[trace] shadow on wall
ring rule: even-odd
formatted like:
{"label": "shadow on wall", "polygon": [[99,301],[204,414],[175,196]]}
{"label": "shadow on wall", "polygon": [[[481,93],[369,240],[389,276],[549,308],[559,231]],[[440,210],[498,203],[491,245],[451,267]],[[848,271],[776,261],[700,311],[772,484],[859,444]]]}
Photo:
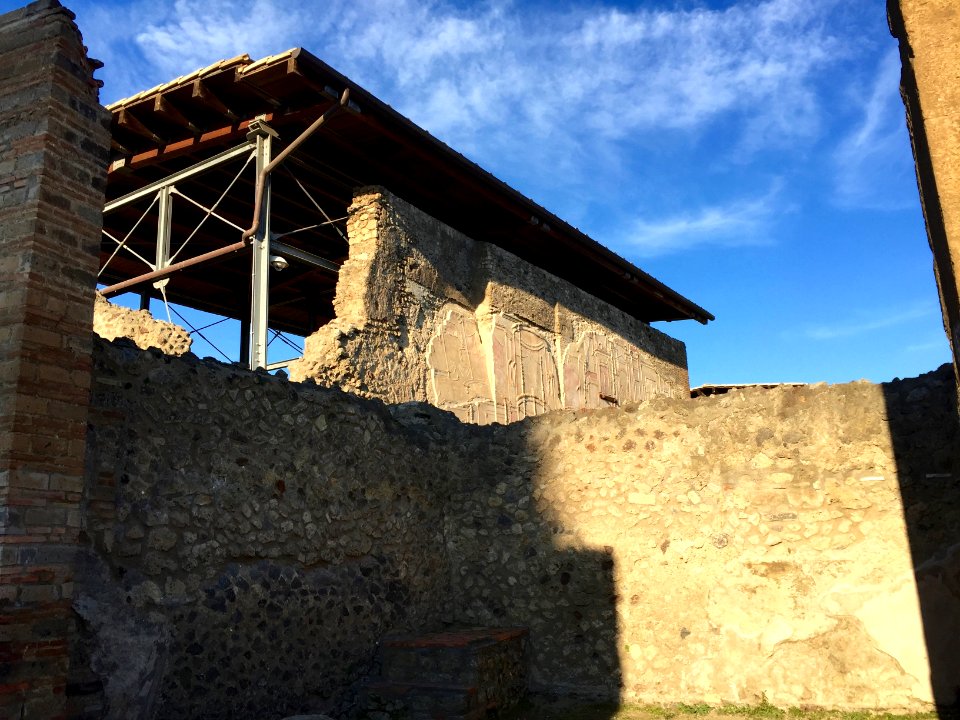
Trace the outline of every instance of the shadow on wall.
{"label": "shadow on wall", "polygon": [[[458,469],[459,482],[451,499],[445,532],[450,557],[452,594],[460,624],[480,626],[521,626],[529,628],[529,661],[530,691],[614,703],[621,699],[622,675],[618,650],[619,629],[616,608],[616,571],[613,547],[591,545],[580,530],[562,519],[563,500],[553,497],[548,473],[543,472],[543,455],[534,436],[536,425],[529,420],[509,426],[489,426],[480,433],[464,433],[460,457],[484,458],[471,467]],[[576,497],[562,499],[576,504]]]}
{"label": "shadow on wall", "polygon": [[948,365],[917,379],[897,380],[883,385],[889,428],[896,461],[901,495],[924,631],[934,701],[938,710],[956,710],[960,705],[960,552],[960,429],[953,375]]}

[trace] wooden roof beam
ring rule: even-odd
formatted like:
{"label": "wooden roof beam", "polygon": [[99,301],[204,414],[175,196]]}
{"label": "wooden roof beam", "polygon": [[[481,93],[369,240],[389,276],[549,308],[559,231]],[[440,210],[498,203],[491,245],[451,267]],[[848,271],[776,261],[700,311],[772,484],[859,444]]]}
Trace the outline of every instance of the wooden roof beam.
{"label": "wooden roof beam", "polygon": [[126,108],[121,108],[119,113],[118,122],[118,126],[148,139],[160,146],[166,145],[166,141],[151,130],[140,120],[135,116]]}
{"label": "wooden roof beam", "polygon": [[176,124],[189,130],[196,135],[202,134],[202,129],[189,120],[184,114],[163,95],[156,95],[153,108],[154,112],[166,117]]}
{"label": "wooden roof beam", "polygon": [[205,83],[202,80],[198,79],[193,81],[192,88],[192,97],[200,100],[216,111],[227,117],[231,122],[236,123],[240,118],[239,114],[235,112],[231,109],[210,89],[209,85]]}
{"label": "wooden roof beam", "polygon": [[133,153],[120,143],[114,138],[111,138],[111,150],[115,153],[119,155],[124,155],[128,156]]}
{"label": "wooden roof beam", "polygon": [[336,101],[339,97],[333,88],[328,85],[322,85],[314,81],[307,75],[301,72],[295,57],[289,57],[286,62],[286,66],[287,74],[293,74],[297,76],[302,83],[320,95],[331,100]]}
{"label": "wooden roof beam", "polygon": [[[185,154],[199,151],[204,145],[211,144],[215,146],[220,146],[232,140],[242,140],[246,134],[250,121],[245,121],[232,125],[223,127],[208,131],[197,137],[193,137],[172,143],[140,153],[135,154],[122,162],[117,160],[110,166],[110,172],[122,170],[130,171],[143,166],[158,163]],[[266,118],[268,122],[273,116],[267,113]]]}

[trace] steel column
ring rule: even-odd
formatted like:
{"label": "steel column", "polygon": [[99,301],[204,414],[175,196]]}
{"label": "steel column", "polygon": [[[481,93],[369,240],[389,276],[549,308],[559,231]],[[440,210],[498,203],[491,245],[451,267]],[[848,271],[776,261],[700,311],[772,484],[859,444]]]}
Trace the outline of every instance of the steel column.
{"label": "steel column", "polygon": [[[172,185],[166,185],[160,189],[158,201],[158,216],[154,270],[161,270],[169,266],[171,232],[172,228]],[[169,282],[169,277],[157,281],[152,285],[158,290],[165,287]]]}
{"label": "steel column", "polygon": [[269,308],[269,300],[271,183],[270,175],[263,176],[264,169],[271,163],[272,138],[278,135],[263,120],[252,122],[247,137],[251,141],[255,140],[256,166],[257,178],[263,177],[262,199],[257,227],[252,244],[251,305],[249,335],[249,350],[248,363],[250,369],[266,368],[267,364],[267,335]]}

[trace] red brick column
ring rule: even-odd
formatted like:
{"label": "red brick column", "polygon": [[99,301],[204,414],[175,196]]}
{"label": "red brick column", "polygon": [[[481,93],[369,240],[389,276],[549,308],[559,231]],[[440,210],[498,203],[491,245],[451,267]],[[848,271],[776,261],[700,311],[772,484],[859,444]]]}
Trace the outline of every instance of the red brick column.
{"label": "red brick column", "polygon": [[43,0],[0,16],[0,347],[0,718],[56,718],[64,716],[74,558],[80,530],[86,420],[90,385],[92,314],[109,139],[105,112],[98,103],[98,87],[91,75],[98,64],[88,59],[72,15],[55,0]]}

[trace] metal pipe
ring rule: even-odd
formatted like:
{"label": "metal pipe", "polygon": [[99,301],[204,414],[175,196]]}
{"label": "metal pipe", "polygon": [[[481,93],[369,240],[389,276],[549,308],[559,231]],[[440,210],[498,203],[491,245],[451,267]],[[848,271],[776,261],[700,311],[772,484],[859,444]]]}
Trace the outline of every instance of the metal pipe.
{"label": "metal pipe", "polygon": [[139,285],[167,277],[179,271],[198,264],[245,249],[250,245],[249,240],[242,240],[228,246],[182,261],[172,264],[164,268],[158,269],[104,288],[99,293],[105,297],[110,296]]}
{"label": "metal pipe", "polygon": [[242,238],[245,242],[254,235],[259,228],[260,220],[260,212],[266,177],[310,136],[325,123],[328,118],[334,115],[347,105],[349,98],[349,87],[343,91],[338,104],[331,107],[325,112],[305,130],[289,145],[266,165],[259,174],[257,178],[253,219],[252,226],[243,232]]}

